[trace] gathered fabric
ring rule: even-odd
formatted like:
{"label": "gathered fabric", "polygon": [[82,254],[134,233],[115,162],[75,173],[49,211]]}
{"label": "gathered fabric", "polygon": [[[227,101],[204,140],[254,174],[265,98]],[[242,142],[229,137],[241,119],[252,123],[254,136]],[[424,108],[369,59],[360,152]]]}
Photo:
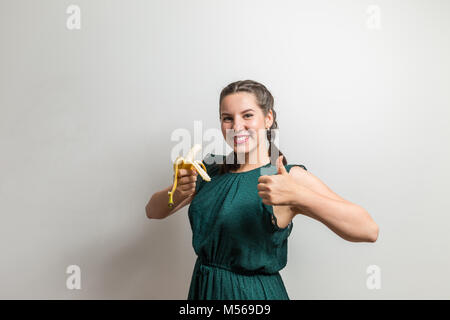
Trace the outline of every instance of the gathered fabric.
{"label": "gathered fabric", "polygon": [[[276,167],[269,163],[261,167],[245,172],[219,174],[219,163],[225,163],[225,156],[209,154],[202,160],[212,181],[207,182],[197,175],[196,194],[189,207],[188,214],[192,232],[192,245],[197,256],[188,293],[188,300],[290,300],[279,271],[287,265],[287,241],[293,227],[293,220],[284,228],[278,227],[276,217],[273,212],[273,206],[264,204],[257,191],[258,179],[261,175],[276,174]],[[307,170],[303,165],[289,164],[284,166],[289,173],[291,166],[300,166]]]}

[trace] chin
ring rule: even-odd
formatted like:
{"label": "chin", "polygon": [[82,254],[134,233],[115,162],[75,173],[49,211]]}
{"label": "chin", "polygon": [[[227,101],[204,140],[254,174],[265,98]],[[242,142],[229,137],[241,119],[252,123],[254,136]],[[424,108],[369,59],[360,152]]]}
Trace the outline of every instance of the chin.
{"label": "chin", "polygon": [[251,153],[256,152],[257,148],[257,146],[251,146],[250,148],[246,148],[245,146],[240,147],[234,146],[234,148],[233,149],[236,154],[246,154],[246,155]]}
{"label": "chin", "polygon": [[246,145],[240,146],[234,145],[234,148],[233,148],[236,153],[247,153],[252,152],[255,148],[256,150],[256,146],[244,146]]}

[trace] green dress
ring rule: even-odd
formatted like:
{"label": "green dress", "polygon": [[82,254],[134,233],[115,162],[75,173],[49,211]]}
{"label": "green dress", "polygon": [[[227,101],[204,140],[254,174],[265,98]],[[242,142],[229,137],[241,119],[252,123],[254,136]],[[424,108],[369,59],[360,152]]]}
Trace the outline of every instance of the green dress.
{"label": "green dress", "polygon": [[[287,262],[287,240],[293,226],[293,222],[284,228],[279,228],[271,205],[264,204],[257,190],[258,178],[262,175],[276,174],[276,168],[270,162],[263,166],[246,172],[219,174],[219,163],[225,163],[225,156],[208,153],[203,162],[212,181],[206,182],[198,174],[196,185],[196,194],[189,207],[188,214],[193,235],[192,244],[197,257],[192,276],[187,300],[290,300],[279,271],[284,268]],[[303,165],[290,164],[285,166],[289,173],[291,166],[300,166],[307,170]],[[220,156],[221,162],[214,163]]]}

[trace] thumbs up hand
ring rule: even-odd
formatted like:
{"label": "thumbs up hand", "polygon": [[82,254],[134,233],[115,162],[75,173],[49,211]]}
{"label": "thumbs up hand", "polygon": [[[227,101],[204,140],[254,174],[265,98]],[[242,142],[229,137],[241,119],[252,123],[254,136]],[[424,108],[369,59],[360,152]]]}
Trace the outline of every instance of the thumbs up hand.
{"label": "thumbs up hand", "polygon": [[277,174],[273,175],[263,175],[258,178],[258,195],[262,198],[262,202],[267,205],[293,205],[296,193],[296,191],[299,187],[299,185],[294,179],[287,171],[282,162],[283,156],[281,154],[277,160]]}
{"label": "thumbs up hand", "polygon": [[280,175],[289,175],[289,174],[283,164],[283,155],[280,155],[277,160],[277,174]]}

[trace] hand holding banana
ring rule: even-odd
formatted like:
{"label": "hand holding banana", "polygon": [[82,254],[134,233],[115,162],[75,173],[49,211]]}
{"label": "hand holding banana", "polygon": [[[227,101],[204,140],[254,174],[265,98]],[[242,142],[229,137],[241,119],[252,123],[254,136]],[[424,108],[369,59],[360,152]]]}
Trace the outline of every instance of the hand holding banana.
{"label": "hand holding banana", "polygon": [[176,158],[173,166],[174,172],[174,180],[172,190],[168,192],[169,198],[168,206],[173,208],[173,196],[178,184],[178,192],[184,197],[188,196],[195,192],[196,180],[198,173],[205,181],[209,182],[211,180],[207,173],[206,168],[202,162],[198,160],[194,160],[196,153],[201,150],[201,145],[195,144],[184,158],[180,156]]}

